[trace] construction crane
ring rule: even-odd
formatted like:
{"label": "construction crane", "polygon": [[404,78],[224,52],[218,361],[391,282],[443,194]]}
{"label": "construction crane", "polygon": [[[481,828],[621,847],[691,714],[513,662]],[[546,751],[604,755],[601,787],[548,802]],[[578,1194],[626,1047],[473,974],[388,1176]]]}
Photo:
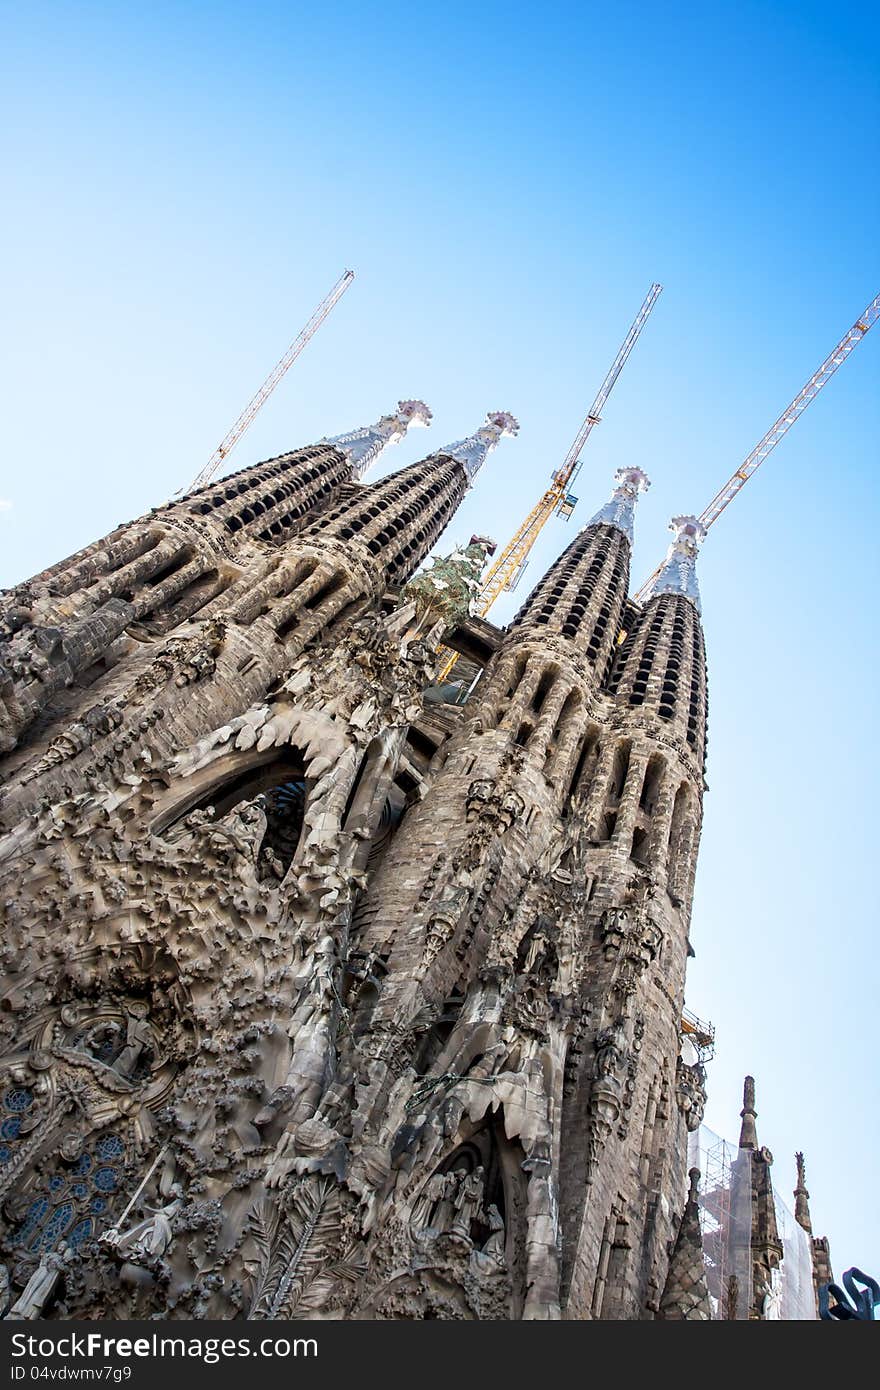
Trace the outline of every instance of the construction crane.
{"label": "construction crane", "polygon": [[[653,283],[639,310],[560,468],[552,474],[550,486],[533,508],[482,580],[475,608],[477,615],[484,617],[502,592],[515,590],[526,567],[530,553],[544,526],[555,512],[568,520],[577,502],[570,489],[582,466],[581,454],[593,427],[600,422],[605,404],[662,290],[660,283]],[[445,681],[458,659],[458,653],[452,653],[440,672],[439,679]]]}
{"label": "construction crane", "polygon": [[346,270],[329,293],[320,303],[300,333],[271,372],[204,467],[190,485],[188,492],[192,492],[204,486],[208,483],[252,422],[262,406],[352,282],[354,275],[353,270]]}
{"label": "construction crane", "polygon": [[[699,516],[698,520],[706,530],[716,522],[726,508],[820,391],[880,317],[880,295],[877,295],[785,410]],[[662,562],[635,595],[635,602],[643,603],[650,594],[653,585],[662,568]]]}

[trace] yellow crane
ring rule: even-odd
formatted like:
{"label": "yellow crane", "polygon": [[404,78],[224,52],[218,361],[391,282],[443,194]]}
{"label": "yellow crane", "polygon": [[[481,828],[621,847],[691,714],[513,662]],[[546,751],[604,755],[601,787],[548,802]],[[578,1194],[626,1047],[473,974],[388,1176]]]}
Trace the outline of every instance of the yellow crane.
{"label": "yellow crane", "polygon": [[[592,429],[600,420],[604,406],[662,290],[662,286],[654,282],[639,310],[561,466],[552,474],[551,483],[483,578],[475,605],[475,612],[483,618],[502,592],[515,589],[526,567],[530,553],[542,529],[555,512],[567,519],[571,514],[577,501],[570,489],[582,465],[581,454]],[[458,653],[451,653],[437,678],[445,681],[458,659]]]}
{"label": "yellow crane", "polygon": [[354,278],[354,271],[346,270],[325,298],[320,303],[304,327],[253,397],[207,463],[190,485],[188,492],[192,492],[206,485],[245,432],[262,406],[352,282]]}
{"label": "yellow crane", "polygon": [[[880,294],[872,301],[788,406],[699,516],[698,520],[706,530],[714,524],[726,508],[816,396],[880,317]],[[662,567],[662,562],[635,594],[635,602],[642,603],[649,597],[654,583]]]}

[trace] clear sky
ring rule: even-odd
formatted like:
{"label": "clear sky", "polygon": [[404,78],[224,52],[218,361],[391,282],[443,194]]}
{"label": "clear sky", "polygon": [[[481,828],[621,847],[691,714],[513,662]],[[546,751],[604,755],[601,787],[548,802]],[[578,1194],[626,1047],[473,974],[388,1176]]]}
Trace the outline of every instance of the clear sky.
{"label": "clear sky", "polygon": [[[513,410],[523,430],[494,453],[443,544],[486,530],[505,541],[563,456],[651,280],[666,288],[588,447],[574,520],[549,525],[519,593],[492,614],[501,622],[607,494],[614,468],[638,462],[654,480],[639,509],[634,584],[664,553],[669,515],[703,507],[878,290],[878,20],[867,4],[458,4],[50,4],[4,6],[3,391],[0,582],[16,582],[187,485],[343,267],[356,269],[356,281],[237,449],[235,467],[373,419],[407,394],[426,398],[436,423],[384,457],[388,471],[476,428],[488,408]],[[718,1027],[707,1122],[735,1140],[743,1073],[757,1075],[759,1139],[774,1151],[776,1187],[791,1194],[795,1148],[805,1149],[815,1229],[830,1236],[837,1271],[855,1263],[880,1276],[880,1214],[877,1202],[876,677],[879,325],[857,350],[713,531],[700,562],[710,676],[709,788],[694,917],[689,1006]]]}

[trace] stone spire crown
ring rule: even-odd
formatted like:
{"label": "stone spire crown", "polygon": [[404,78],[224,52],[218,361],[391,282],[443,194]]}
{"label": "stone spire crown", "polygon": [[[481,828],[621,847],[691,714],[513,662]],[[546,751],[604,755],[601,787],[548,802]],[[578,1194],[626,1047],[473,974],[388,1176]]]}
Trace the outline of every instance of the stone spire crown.
{"label": "stone spire crown", "polygon": [[488,412],[485,422],[473,435],[442,448],[436,452],[462,463],[470,485],[487,457],[503,436],[515,436],[519,430],[518,420],[508,412]]}
{"label": "stone spire crown", "polygon": [[650,599],[659,594],[677,594],[688,599],[700,614],[702,610],[696,572],[696,560],[699,548],[706,534],[706,529],[696,516],[689,515],[673,517],[668,528],[674,532],[675,537],[656,580],[651,588]]}
{"label": "stone spire crown", "polygon": [[740,1149],[756,1150],[758,1146],[756,1126],[755,1122],[757,1113],[755,1107],[755,1082],[753,1077],[747,1075],[744,1081],[743,1098],[743,1108],[740,1113],[742,1121],[739,1143]]}
{"label": "stone spire crown", "polygon": [[597,525],[609,525],[621,531],[632,546],[635,508],[639,494],[647,491],[650,486],[650,480],[641,468],[619,468],[615,474],[616,486],[610,499],[595,514],[584,529]]}
{"label": "stone spire crown", "polygon": [[421,400],[406,399],[398,402],[397,411],[383,417],[373,425],[365,426],[337,436],[325,438],[319,442],[333,445],[348,458],[354,479],[360,478],[376,460],[385,447],[400,441],[411,426],[430,426],[433,411]]}

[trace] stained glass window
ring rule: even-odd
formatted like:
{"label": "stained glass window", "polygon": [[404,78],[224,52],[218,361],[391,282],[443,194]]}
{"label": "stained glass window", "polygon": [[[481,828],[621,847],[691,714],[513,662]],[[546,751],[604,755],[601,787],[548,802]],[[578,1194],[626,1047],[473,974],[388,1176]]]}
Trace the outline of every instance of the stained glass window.
{"label": "stained glass window", "polygon": [[14,1242],[35,1253],[48,1251],[65,1242],[75,1246],[92,1237],[96,1217],[108,1210],[108,1196],[119,1189],[121,1182],[121,1166],[110,1166],[107,1159],[121,1165],[125,1160],[125,1146],[117,1135],[103,1134],[70,1166],[61,1164],[46,1179],[43,1191],[36,1195],[14,1237]]}

